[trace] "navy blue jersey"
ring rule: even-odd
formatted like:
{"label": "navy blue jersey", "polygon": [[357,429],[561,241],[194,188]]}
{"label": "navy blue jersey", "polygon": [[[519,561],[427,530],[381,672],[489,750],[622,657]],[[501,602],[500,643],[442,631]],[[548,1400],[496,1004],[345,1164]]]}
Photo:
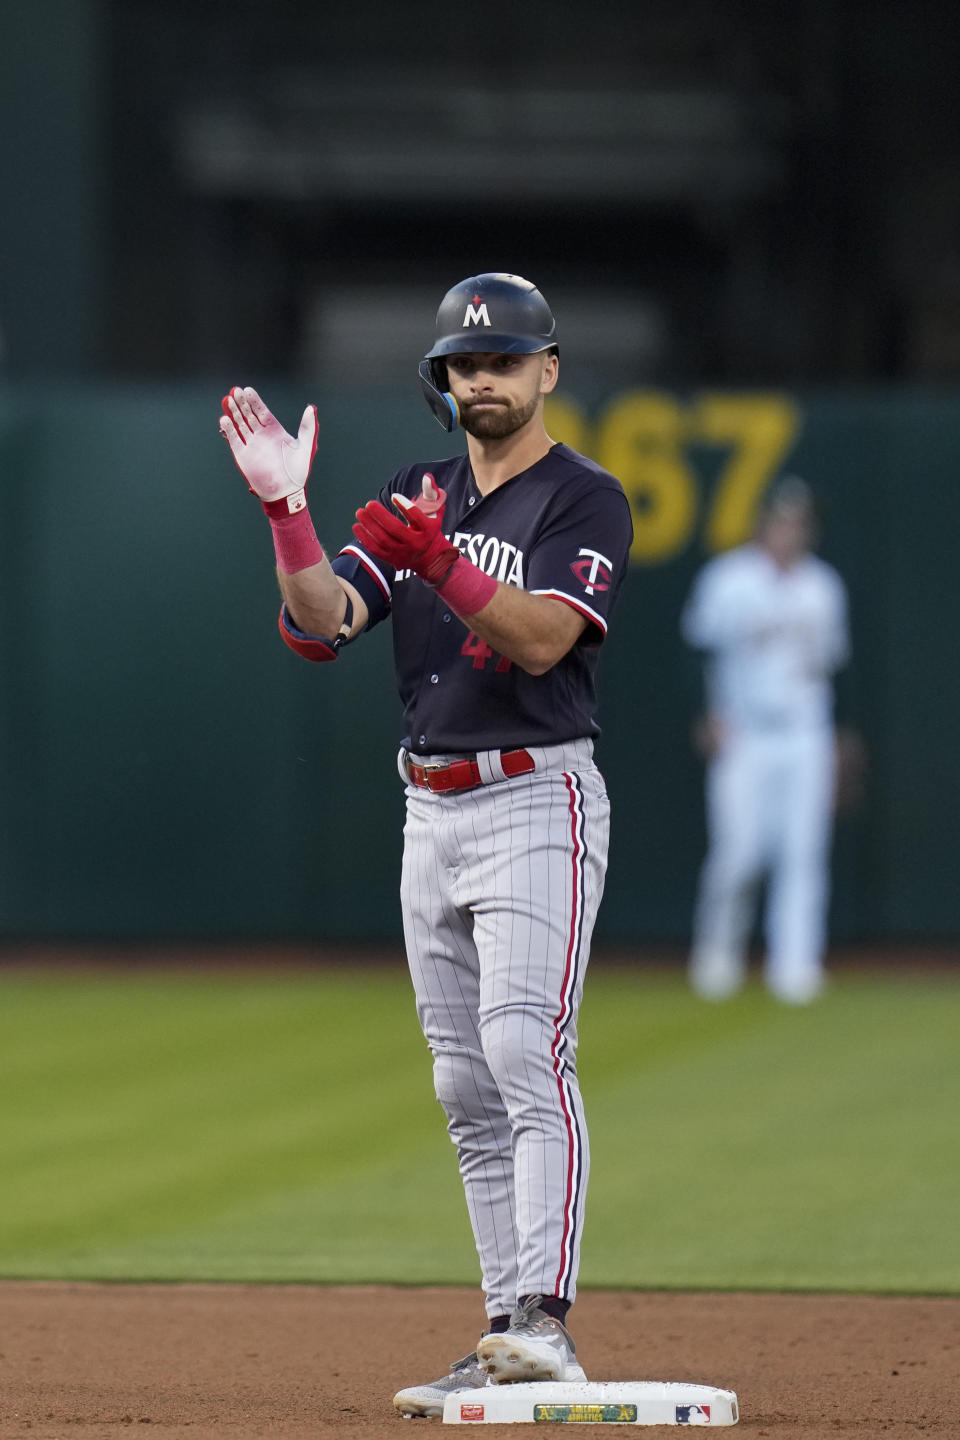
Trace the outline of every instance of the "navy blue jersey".
{"label": "navy blue jersey", "polygon": [[453,544],[485,573],[502,582],[564,601],[589,621],[574,648],[546,673],[535,677],[491,650],[415,573],[395,570],[356,543],[348,544],[332,564],[337,573],[356,587],[369,609],[369,628],[392,614],[397,683],[404,710],[406,744],[414,753],[431,754],[554,744],[599,733],[594,676],[598,650],[626,572],[632,533],[629,505],[620,483],[600,466],[560,443],[538,462],[485,496],[477,488],[467,456],[405,467],[380,491],[379,500],[392,511],[391,494],[419,498],[425,472],[447,493],[441,528]]}

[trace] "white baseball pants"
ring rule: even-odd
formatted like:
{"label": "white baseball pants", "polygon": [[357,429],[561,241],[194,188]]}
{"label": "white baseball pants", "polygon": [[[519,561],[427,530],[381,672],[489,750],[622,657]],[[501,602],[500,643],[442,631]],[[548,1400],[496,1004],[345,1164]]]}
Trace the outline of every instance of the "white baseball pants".
{"label": "white baseball pants", "polygon": [[708,851],[701,874],[690,963],[691,984],[707,998],[721,999],[738,989],[746,974],[748,943],[759,882],[767,875],[764,976],[769,989],[784,1001],[802,1003],[814,998],[821,988],[829,886],[829,854],[832,825],[835,765],[833,733],[827,726],[796,729],[746,730],[732,735],[707,772]]}

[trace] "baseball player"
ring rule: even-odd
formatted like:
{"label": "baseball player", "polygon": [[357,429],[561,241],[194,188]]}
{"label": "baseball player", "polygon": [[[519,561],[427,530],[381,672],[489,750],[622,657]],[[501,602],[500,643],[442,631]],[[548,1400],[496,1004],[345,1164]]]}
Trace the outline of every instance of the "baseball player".
{"label": "baseball player", "polygon": [[835,773],[832,676],[846,663],[849,650],[846,590],[838,573],[813,553],[814,511],[810,488],[797,477],[786,477],[773,487],[764,506],[754,541],[712,559],[699,572],[682,616],[682,634],[706,661],[707,711],[699,727],[700,747],[707,759],[708,851],[701,874],[689,968],[690,983],[703,998],[720,1001],[738,991],[745,978],[755,889],[764,875],[768,877],[764,979],[770,991],[783,1002],[801,1004],[814,1000],[822,989]]}
{"label": "baseball player", "polygon": [[463,425],[467,454],[402,468],[357,515],[353,538],[330,563],[315,536],[304,492],[316,441],[316,411],[306,408],[296,439],[286,433],[253,389],[237,387],[224,399],[221,428],[251,489],[260,497],[272,526],[283,603],[279,623],[284,642],[307,659],[329,663],[361,633],[390,617],[405,732],[397,763],[407,793],[401,892],[405,942],[419,1018],[433,1058],[435,1088],[457,1155],[480,1264],[488,1321],[476,1348],[437,1381],[400,1390],[393,1402],[403,1415],[441,1415],[447,1393],[488,1383],[584,1378],[566,1322],[576,1288],[590,1152],[576,1070],[577,1025],[590,941],[604,883],[609,831],[608,795],[594,761],[596,660],[628,562],[632,531],[628,502],[617,479],[545,432],[542,401],[558,382],[555,320],[541,292],[520,276],[487,273],[467,278],[447,292],[437,312],[436,337],[418,372],[427,403],[446,431]]}

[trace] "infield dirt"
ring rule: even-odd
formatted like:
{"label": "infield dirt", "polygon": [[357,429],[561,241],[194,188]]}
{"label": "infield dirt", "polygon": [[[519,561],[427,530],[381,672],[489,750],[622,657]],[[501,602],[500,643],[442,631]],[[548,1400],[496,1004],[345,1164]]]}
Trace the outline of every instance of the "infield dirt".
{"label": "infield dirt", "polygon": [[[171,1440],[251,1440],[255,1437],[321,1440],[340,1435],[355,1440],[439,1431],[441,1421],[402,1421],[391,1406],[395,1389],[434,1378],[476,1342],[482,1322],[478,1294],[464,1289],[253,1285],[150,1285],[0,1282],[0,1436],[48,1440],[115,1440],[135,1433]],[[728,1433],[782,1440],[825,1440],[846,1434],[899,1440],[960,1435],[960,1298],[589,1291],[581,1294],[571,1318],[580,1357],[591,1380],[691,1380],[736,1390],[742,1421]],[[528,1427],[484,1426],[486,1435],[523,1435]],[[537,1433],[569,1435],[569,1425],[537,1426]]]}

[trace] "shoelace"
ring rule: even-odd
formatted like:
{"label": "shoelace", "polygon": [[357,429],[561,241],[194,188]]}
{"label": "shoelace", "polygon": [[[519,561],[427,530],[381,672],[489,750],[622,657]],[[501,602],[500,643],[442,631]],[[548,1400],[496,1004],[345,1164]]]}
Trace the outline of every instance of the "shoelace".
{"label": "shoelace", "polygon": [[532,1295],[527,1297],[523,1303],[515,1308],[511,1316],[510,1325],[511,1330],[519,1329],[534,1328],[533,1313],[539,1309],[542,1297],[538,1295]]}
{"label": "shoelace", "polygon": [[570,1348],[571,1354],[576,1355],[576,1347],[571,1335],[563,1324],[542,1312],[540,1320],[534,1321],[532,1317],[538,1311],[543,1297],[538,1295],[531,1295],[526,1298],[524,1302],[516,1307],[511,1316],[510,1330],[527,1330],[535,1333],[542,1320],[551,1320],[553,1324],[557,1325],[564,1336]]}

